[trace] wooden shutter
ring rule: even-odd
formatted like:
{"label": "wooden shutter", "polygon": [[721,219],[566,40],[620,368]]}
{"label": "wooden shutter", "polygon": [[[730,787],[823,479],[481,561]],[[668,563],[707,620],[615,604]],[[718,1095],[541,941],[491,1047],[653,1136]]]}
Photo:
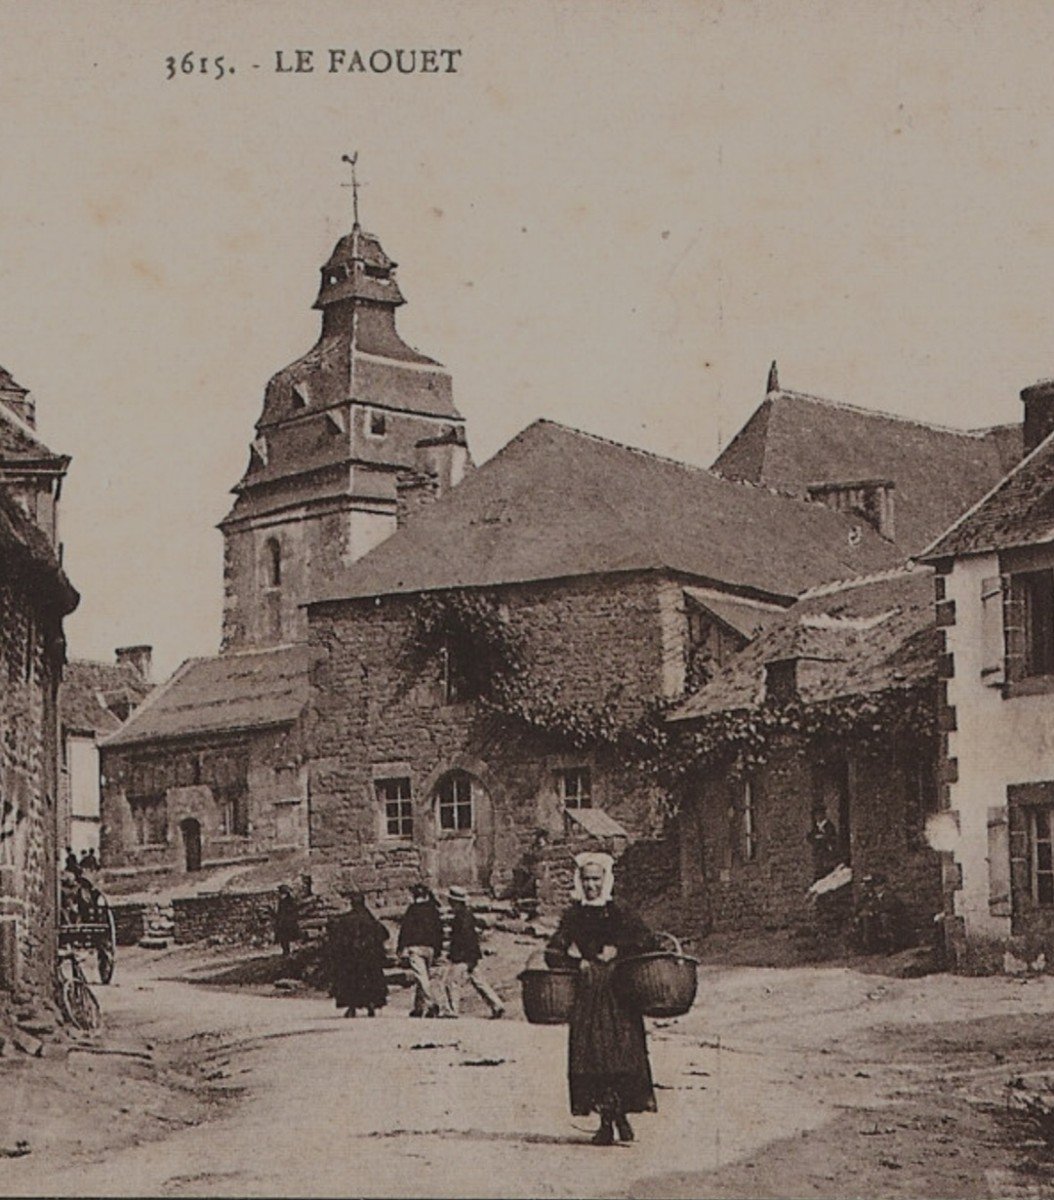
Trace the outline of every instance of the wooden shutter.
{"label": "wooden shutter", "polygon": [[982,580],[981,589],[982,618],[981,627],[982,668],[981,675],[983,682],[989,686],[1001,686],[1006,680],[1006,648],[1004,638],[1004,576],[995,576]]}
{"label": "wooden shutter", "polygon": [[1003,625],[1005,660],[1005,682],[1012,682],[1023,678],[1026,670],[1026,609],[1024,589],[1022,581],[1011,576],[1003,575],[1002,580],[1003,606]]}
{"label": "wooden shutter", "polygon": [[989,911],[994,916],[1006,917],[1012,915],[1010,856],[1010,836],[1008,810],[1006,805],[989,807],[987,822],[988,873],[989,879]]}

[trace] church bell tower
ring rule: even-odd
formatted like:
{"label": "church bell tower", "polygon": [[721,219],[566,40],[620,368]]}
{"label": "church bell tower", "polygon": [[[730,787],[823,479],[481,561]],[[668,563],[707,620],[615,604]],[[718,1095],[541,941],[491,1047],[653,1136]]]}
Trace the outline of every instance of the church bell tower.
{"label": "church bell tower", "polygon": [[406,345],[396,329],[396,309],[405,303],[396,276],[396,267],[374,235],[363,230],[358,221],[357,193],[352,231],[340,239],[323,267],[315,308],[321,311],[321,336],[309,352],[273,376],[267,385],[246,471],[233,490],[236,500],[223,522],[225,595],[222,650],[235,650],[300,641],[306,637],[306,613],[302,606],[333,576],[390,535],[396,529],[399,480],[419,469],[421,446],[440,442],[465,447],[464,422],[453,403],[451,377],[441,364]]}

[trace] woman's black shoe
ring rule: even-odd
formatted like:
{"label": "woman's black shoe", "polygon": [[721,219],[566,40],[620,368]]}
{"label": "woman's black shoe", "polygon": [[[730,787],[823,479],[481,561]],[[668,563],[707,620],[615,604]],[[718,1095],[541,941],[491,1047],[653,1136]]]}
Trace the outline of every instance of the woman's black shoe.
{"label": "woman's black shoe", "polygon": [[591,1140],[593,1145],[604,1146],[609,1146],[614,1144],[614,1131],[610,1122],[603,1122],[598,1130],[593,1136]]}

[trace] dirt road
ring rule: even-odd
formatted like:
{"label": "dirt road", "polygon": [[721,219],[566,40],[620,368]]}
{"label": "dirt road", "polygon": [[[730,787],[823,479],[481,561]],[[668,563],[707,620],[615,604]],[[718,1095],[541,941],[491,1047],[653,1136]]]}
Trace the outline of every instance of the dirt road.
{"label": "dirt road", "polygon": [[157,978],[164,965],[139,961],[105,995],[110,1033],[185,1048],[208,1087],[245,1089],[217,1117],[108,1154],[34,1155],[0,1164],[0,1189],[4,1194],[525,1196],[792,1195],[998,1196],[1044,1194],[1045,1180],[1016,1172],[1022,1153],[996,1115],[1008,1078],[1049,1058],[1054,1074],[1054,1038],[1044,1032],[1054,1008],[1054,981],[935,977],[895,981],[841,969],[706,969],[696,1010],[678,1022],[652,1023],[651,1042],[660,1113],[637,1118],[637,1143],[604,1151],[587,1144],[594,1122],[568,1116],[564,1086],[565,1029],[530,1026],[512,1014],[504,1020],[412,1021],[402,993],[378,1020],[342,1020],[325,999],[234,992]]}

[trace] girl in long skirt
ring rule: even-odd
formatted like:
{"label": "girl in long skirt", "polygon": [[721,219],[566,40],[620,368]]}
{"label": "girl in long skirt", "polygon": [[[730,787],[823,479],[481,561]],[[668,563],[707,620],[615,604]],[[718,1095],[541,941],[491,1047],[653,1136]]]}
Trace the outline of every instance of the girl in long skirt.
{"label": "girl in long skirt", "polygon": [[545,953],[548,964],[554,967],[576,966],[579,972],[570,1023],[568,1069],[571,1111],[576,1116],[598,1111],[601,1124],[592,1141],[599,1145],[613,1145],[616,1131],[623,1142],[634,1140],[627,1113],[657,1110],[642,1016],[625,1004],[613,986],[613,969],[616,958],[659,948],[654,934],[632,911],[610,900],[613,887],[613,859],[608,854],[586,853],[577,856],[572,906],[566,909]]}

